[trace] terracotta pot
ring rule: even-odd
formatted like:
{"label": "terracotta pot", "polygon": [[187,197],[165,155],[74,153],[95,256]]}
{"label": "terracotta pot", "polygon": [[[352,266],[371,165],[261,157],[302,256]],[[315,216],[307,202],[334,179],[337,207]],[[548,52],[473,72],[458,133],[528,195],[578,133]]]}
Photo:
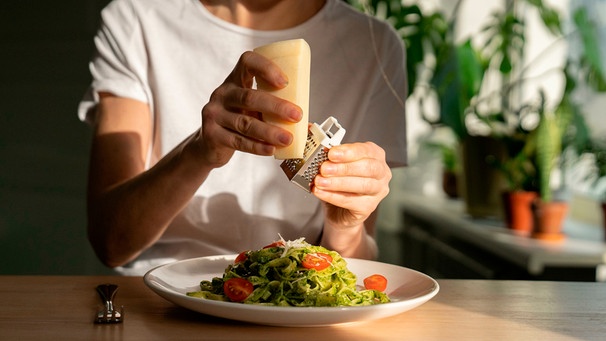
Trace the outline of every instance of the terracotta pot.
{"label": "terracotta pot", "polygon": [[503,193],[503,203],[506,226],[515,233],[527,236],[532,232],[534,223],[533,219],[532,203],[538,196],[538,192],[526,191],[512,191]]}
{"label": "terracotta pot", "polygon": [[451,171],[443,170],[442,175],[442,188],[445,194],[450,198],[459,198],[457,183],[457,174]]}
{"label": "terracotta pot", "polygon": [[559,241],[564,239],[565,237],[562,232],[564,217],[565,219],[568,209],[568,204],[565,202],[553,201],[555,202],[542,202],[539,200],[535,200],[532,204],[534,220],[534,227],[532,237],[543,240],[554,241]]}

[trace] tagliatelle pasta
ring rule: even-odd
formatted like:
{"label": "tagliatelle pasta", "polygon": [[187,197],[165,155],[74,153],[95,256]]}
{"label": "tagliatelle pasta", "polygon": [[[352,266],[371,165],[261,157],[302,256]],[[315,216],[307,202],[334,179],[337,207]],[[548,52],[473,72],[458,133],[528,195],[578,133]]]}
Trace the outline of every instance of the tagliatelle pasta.
{"label": "tagliatelle pasta", "polygon": [[390,301],[387,295],[376,290],[358,289],[356,275],[348,270],[346,261],[337,252],[309,244],[302,239],[292,241],[280,240],[260,250],[242,252],[226,269],[222,277],[216,277],[211,280],[203,280],[200,284],[200,291],[187,292],[187,295],[200,298],[253,304],[279,306],[359,306],[386,303]]}

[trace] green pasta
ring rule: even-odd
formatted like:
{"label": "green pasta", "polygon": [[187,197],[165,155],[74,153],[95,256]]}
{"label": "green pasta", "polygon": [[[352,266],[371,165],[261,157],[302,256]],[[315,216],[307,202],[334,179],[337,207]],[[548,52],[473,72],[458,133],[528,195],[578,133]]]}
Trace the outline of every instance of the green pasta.
{"label": "green pasta", "polygon": [[[339,306],[362,306],[390,302],[387,295],[376,290],[358,290],[356,283],[357,279],[355,274],[348,270],[346,261],[338,253],[319,246],[314,246],[301,239],[294,241],[281,241],[263,249],[242,253],[234,263],[227,266],[223,276],[201,281],[199,291],[187,292],[188,296],[225,301],[233,301],[225,291],[226,282],[234,278],[243,279],[252,284],[251,292],[242,298],[241,302],[245,304],[251,304],[277,306],[316,307]],[[329,263],[323,268],[314,263],[310,264],[310,259],[325,262],[327,258]]]}

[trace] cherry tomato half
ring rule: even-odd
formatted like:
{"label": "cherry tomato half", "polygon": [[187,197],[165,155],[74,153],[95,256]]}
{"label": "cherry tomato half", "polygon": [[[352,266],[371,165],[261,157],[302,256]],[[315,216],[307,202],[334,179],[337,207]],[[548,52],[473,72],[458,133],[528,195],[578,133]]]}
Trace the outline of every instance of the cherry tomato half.
{"label": "cherry tomato half", "polygon": [[262,248],[265,249],[275,247],[282,247],[284,246],[284,242],[280,241],[276,241],[272,243],[268,245]]}
{"label": "cherry tomato half", "polygon": [[366,289],[371,290],[376,290],[382,292],[386,289],[387,285],[387,279],[383,276],[379,274],[374,274],[362,280]]}
{"label": "cherry tomato half", "polygon": [[329,254],[323,253],[310,253],[306,254],[302,262],[302,266],[307,269],[314,269],[317,271],[321,271],[327,268],[331,265],[333,259]]}
{"label": "cherry tomato half", "polygon": [[248,258],[247,253],[247,251],[243,251],[235,258],[234,263],[235,264],[237,264],[243,262]]}
{"label": "cherry tomato half", "polygon": [[231,301],[236,302],[242,302],[253,292],[254,288],[252,283],[245,279],[241,278],[231,278],[224,282],[223,289],[225,294]]}

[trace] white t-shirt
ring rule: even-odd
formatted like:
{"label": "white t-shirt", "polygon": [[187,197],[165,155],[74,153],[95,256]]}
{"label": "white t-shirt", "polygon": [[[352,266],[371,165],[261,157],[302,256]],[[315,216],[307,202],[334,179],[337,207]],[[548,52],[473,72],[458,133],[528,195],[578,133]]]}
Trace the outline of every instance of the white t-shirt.
{"label": "white t-shirt", "polygon": [[[406,127],[404,101],[406,91],[405,58],[401,40],[389,25],[366,16],[338,0],[328,0],[320,12],[303,24],[290,29],[275,31],[257,31],[230,24],[215,17],[197,0],[115,0],[103,10],[101,27],[95,39],[97,52],[90,65],[93,81],[79,108],[79,118],[88,122],[93,119],[99,91],[104,91],[148,103],[152,108],[154,131],[149,161],[151,166],[201,125],[201,109],[208,101],[211,92],[223,82],[243,52],[265,44],[286,39],[303,38],[309,43],[312,55],[310,105],[310,121],[319,123],[333,115],[347,131],[344,142],[373,141],[385,149],[390,165],[403,165],[406,161]],[[142,274],[153,266],[180,259],[217,254],[228,254],[261,247],[281,236],[287,239],[305,238],[312,243],[318,243],[324,222],[320,201],[290,183],[274,158],[236,152],[228,164],[212,171],[186,208],[180,213],[157,243],[140,255],[137,260],[118,270],[126,274]]]}

